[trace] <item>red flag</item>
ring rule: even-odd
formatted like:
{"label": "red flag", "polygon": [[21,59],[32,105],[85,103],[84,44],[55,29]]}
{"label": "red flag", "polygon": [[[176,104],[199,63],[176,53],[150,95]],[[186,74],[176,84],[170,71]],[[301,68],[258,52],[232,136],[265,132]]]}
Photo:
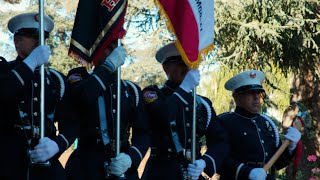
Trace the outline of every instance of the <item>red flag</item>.
{"label": "red flag", "polygon": [[112,41],[123,37],[125,33],[122,27],[124,23],[124,17],[126,13],[127,4],[127,0],[79,0],[76,16],[72,33],[70,46],[68,55],[75,58],[75,60],[83,64],[95,64],[101,54]]}
{"label": "red flag", "polygon": [[209,51],[213,50],[214,26],[214,0],[154,0],[159,8],[160,14],[166,21],[167,26],[170,32],[174,33],[177,39],[175,44],[181,55],[184,61],[189,67],[194,68],[198,67],[202,57],[202,55],[207,55]]}

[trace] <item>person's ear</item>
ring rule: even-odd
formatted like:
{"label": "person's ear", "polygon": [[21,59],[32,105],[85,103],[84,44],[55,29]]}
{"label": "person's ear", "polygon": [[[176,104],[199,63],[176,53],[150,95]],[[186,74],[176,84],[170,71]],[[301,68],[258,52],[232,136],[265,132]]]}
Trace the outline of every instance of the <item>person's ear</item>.
{"label": "person's ear", "polygon": [[164,64],[162,64],[163,69],[167,75],[168,72],[168,65]]}
{"label": "person's ear", "polygon": [[15,45],[19,42],[18,38],[19,39],[18,37],[14,36],[14,43]]}
{"label": "person's ear", "polygon": [[238,102],[239,96],[239,94],[237,93],[232,93],[232,95],[234,99],[235,102]]}

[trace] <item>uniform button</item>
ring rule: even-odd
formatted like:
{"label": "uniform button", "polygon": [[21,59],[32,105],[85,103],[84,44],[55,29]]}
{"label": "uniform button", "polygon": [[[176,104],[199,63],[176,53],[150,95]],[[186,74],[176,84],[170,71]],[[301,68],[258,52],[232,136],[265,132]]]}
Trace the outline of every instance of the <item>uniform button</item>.
{"label": "uniform button", "polygon": [[34,83],[34,86],[37,87],[38,87],[38,83]]}
{"label": "uniform button", "polygon": [[189,144],[191,141],[191,139],[188,139]]}
{"label": "uniform button", "polygon": [[261,143],[264,143],[264,140],[261,140]]}
{"label": "uniform button", "polygon": [[273,137],[274,137],[273,133],[272,136]]}
{"label": "uniform button", "polygon": [[186,123],[186,127],[190,127],[190,123]]}
{"label": "uniform button", "polygon": [[187,107],[184,109],[187,111],[189,111],[189,108]]}
{"label": "uniform button", "polygon": [[114,112],[112,113],[116,113],[116,110],[115,109],[111,110]]}
{"label": "uniform button", "polygon": [[259,133],[261,130],[259,127],[258,129]]}
{"label": "uniform button", "polygon": [[247,135],[246,131],[245,133],[244,131],[244,135]]}
{"label": "uniform button", "polygon": [[35,97],[32,99],[36,102],[39,100],[37,99],[39,98]]}
{"label": "uniform button", "polygon": [[267,153],[266,151],[265,156],[268,156],[268,152]]}
{"label": "uniform button", "polygon": [[257,121],[253,120],[251,121],[255,123]]}
{"label": "uniform button", "polygon": [[113,99],[116,99],[116,94],[113,94]]}
{"label": "uniform button", "polygon": [[26,102],[22,101],[20,103],[22,104]]}
{"label": "uniform button", "polygon": [[34,112],[33,115],[36,116],[39,114],[36,112]]}

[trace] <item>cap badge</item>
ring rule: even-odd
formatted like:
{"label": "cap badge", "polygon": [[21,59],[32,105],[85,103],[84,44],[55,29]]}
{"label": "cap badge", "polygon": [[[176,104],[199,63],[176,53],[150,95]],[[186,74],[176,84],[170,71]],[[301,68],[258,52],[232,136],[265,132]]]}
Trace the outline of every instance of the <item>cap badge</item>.
{"label": "cap badge", "polygon": [[256,73],[254,72],[250,72],[250,76],[249,74],[250,78],[254,79],[256,77]]}

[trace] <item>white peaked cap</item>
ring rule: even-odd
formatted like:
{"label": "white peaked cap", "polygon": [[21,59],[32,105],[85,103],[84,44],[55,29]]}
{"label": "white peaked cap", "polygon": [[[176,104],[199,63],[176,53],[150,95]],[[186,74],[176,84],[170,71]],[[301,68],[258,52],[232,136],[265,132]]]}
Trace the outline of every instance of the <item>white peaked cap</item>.
{"label": "white peaked cap", "polygon": [[[39,24],[40,18],[38,14],[39,13],[33,12],[29,13],[25,13],[15,16],[9,20],[8,24],[8,28],[10,31],[10,32],[14,34],[18,32],[19,30],[24,28],[29,29],[39,29]],[[54,22],[53,21],[49,16],[45,15],[44,18],[44,30],[49,33],[53,30],[54,26]]]}
{"label": "white peaked cap", "polygon": [[265,92],[262,86],[265,76],[263,72],[256,70],[246,70],[248,71],[244,71],[236,75],[230,79],[225,83],[225,89],[226,89],[233,92],[237,92],[239,93],[252,90]]}

